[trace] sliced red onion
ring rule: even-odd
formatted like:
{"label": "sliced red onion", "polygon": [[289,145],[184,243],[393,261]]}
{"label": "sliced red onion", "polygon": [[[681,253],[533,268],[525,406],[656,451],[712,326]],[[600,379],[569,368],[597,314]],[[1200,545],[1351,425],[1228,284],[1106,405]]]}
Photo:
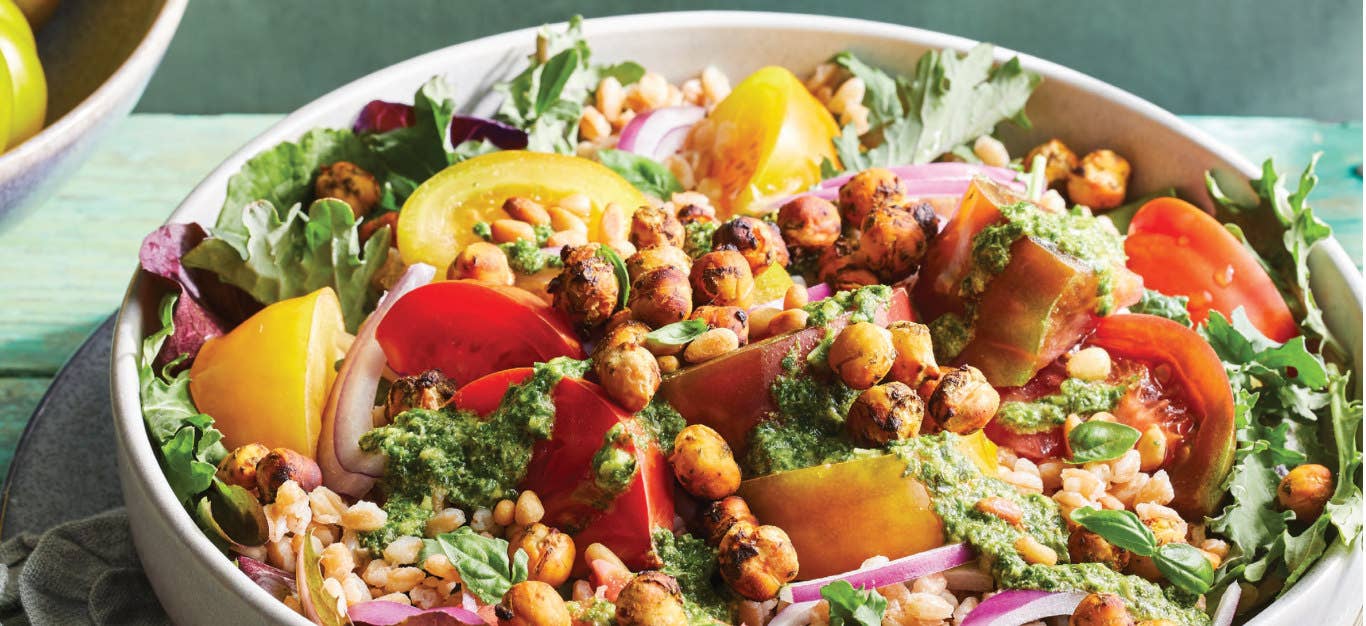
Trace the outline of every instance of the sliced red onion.
{"label": "sliced red onion", "polygon": [[663,107],[634,117],[623,129],[618,140],[617,149],[649,157],[659,161],[677,152],[685,140],[688,129],[706,116],[705,108],[690,106]]}
{"label": "sliced red onion", "polygon": [[842,580],[859,589],[872,589],[916,579],[964,564],[975,558],[973,551],[964,543],[948,545],[857,570],[793,584],[783,588],[779,595],[781,599],[795,603],[821,599],[820,590],[827,584]]}
{"label": "sliced red onion", "polygon": [[818,283],[807,288],[807,292],[808,302],[814,302],[825,299],[833,295],[834,291],[830,285],[826,283]]}
{"label": "sliced red onion", "polygon": [[436,272],[434,267],[420,263],[410,266],[389,291],[381,299],[375,310],[360,327],[331,388],[324,411],[317,459],[326,485],[333,490],[355,497],[362,497],[372,487],[374,478],[382,474],[385,460],[382,455],[366,453],[359,448],[359,438],[374,427],[372,412],[378,384],[386,366],[384,353],[375,339],[376,329],[393,304],[409,291],[432,281]]}
{"label": "sliced red onion", "polygon": [[791,604],[780,611],[768,622],[767,626],[806,626],[812,622],[811,613],[820,600],[813,600],[805,602]]}
{"label": "sliced red onion", "polygon": [[[981,175],[1002,183],[1014,183],[1022,185],[1018,179],[1018,172],[1011,169],[976,164],[953,162],[940,162],[923,164],[898,166],[887,168],[907,183],[917,180],[948,179],[969,179]],[[837,188],[852,178],[857,172],[851,172],[821,182],[819,187],[826,188],[831,187]]]}
{"label": "sliced red onion", "polygon": [[[374,600],[351,605],[346,612],[353,622],[370,626],[390,626],[405,622],[417,616],[446,616],[461,624],[481,625],[486,623],[476,612],[459,607],[443,606],[424,610],[413,606],[388,601]],[[445,620],[432,620],[432,623],[439,623]]]}
{"label": "sliced red onion", "polygon": [[1225,591],[1222,595],[1216,608],[1212,616],[1212,626],[1232,626],[1235,615],[1241,596],[1241,587],[1236,581],[1229,584]]}
{"label": "sliced red onion", "polygon": [[1006,590],[987,599],[972,610],[962,622],[962,626],[1019,626],[1047,617],[1073,614],[1078,604],[1088,595],[1083,592],[1054,592],[1031,590]]}
{"label": "sliced red onion", "polygon": [[280,599],[296,592],[296,582],[294,576],[284,571],[252,558],[239,555],[237,559],[238,567],[246,576],[273,596]]}

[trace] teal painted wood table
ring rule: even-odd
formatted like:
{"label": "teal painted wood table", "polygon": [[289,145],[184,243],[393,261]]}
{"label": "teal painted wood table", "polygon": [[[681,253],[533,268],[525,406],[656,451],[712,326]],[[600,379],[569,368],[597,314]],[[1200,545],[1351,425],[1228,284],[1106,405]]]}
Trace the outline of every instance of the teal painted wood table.
{"label": "teal painted wood table", "polygon": [[[232,151],[279,119],[276,115],[183,116],[136,114],[117,127],[92,157],[47,204],[23,218],[0,226],[0,477],[6,469],[27,420],[54,375],[92,329],[117,308],[135,263],[141,238],[163,221],[195,184]],[[1322,182],[1312,201],[1320,216],[1330,223],[1359,267],[1362,259],[1362,123],[1326,124],[1303,119],[1265,118],[1190,117],[1191,121],[1257,162],[1271,155],[1285,172],[1298,173],[1314,151],[1324,151],[1318,170]],[[89,384],[105,385],[103,378]]]}

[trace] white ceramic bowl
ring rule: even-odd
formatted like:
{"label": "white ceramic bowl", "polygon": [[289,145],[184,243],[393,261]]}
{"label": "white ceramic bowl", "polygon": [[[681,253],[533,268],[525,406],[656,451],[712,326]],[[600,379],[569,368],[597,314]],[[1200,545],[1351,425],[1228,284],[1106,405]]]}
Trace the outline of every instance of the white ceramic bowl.
{"label": "white ceramic bowl", "polygon": [[[119,316],[112,358],[112,382],[121,480],[139,554],[164,606],[177,623],[229,624],[254,623],[308,624],[253,584],[218,553],[176,501],[159,468],[142,423],[135,361],[158,298],[146,281],[134,277]],[[777,64],[803,72],[841,50],[851,49],[890,69],[907,72],[925,49],[967,50],[974,41],[916,29],[834,17],[732,12],[694,12],[616,17],[586,21],[585,31],[596,60],[635,60],[672,78],[688,75],[714,63],[736,80],[763,65]],[[1058,65],[1022,55],[1024,65],[1046,77],[1027,108],[1036,131],[1008,133],[1006,140],[1016,154],[1047,136],[1059,136],[1079,150],[1110,146],[1134,162],[1133,185],[1138,193],[1175,183],[1187,197],[1205,198],[1202,173],[1211,168],[1230,170],[1244,178],[1258,174],[1250,162],[1168,113],[1128,93]],[[397,64],[348,84],[295,112],[232,155],[188,196],[169,220],[212,223],[223,200],[227,180],[252,155],[283,140],[293,140],[314,126],[349,126],[361,106],[370,99],[408,100],[417,86],[438,72],[450,78],[459,103],[485,94],[491,84],[508,74],[532,47],[534,30],[527,29],[453,46]],[[1259,616],[1255,624],[1283,624],[1312,614],[1322,624],[1348,623],[1360,608],[1362,554],[1336,547],[1289,594]],[[1337,241],[1327,241],[1311,255],[1314,290],[1326,307],[1327,321],[1361,362],[1362,280]],[[487,113],[495,103],[487,98],[471,108]],[[998,48],[997,57],[1003,61],[1016,53]]]}

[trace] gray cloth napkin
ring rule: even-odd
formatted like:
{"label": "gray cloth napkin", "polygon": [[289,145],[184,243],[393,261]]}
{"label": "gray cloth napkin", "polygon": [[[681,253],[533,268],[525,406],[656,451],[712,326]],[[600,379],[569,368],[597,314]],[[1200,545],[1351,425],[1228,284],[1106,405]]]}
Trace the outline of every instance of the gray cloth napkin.
{"label": "gray cloth napkin", "polygon": [[23,534],[0,544],[0,625],[87,624],[170,624],[144,574],[133,544],[127,516],[122,507],[87,518],[59,525],[39,535]]}

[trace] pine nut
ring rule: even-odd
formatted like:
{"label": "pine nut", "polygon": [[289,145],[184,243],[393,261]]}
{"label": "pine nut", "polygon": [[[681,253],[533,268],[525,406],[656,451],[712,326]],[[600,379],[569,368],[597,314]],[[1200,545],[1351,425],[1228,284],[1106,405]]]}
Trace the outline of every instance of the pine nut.
{"label": "pine nut", "polygon": [[520,197],[510,197],[504,202],[502,209],[513,219],[531,224],[535,226],[550,225],[550,216],[543,206],[531,199]]}
{"label": "pine nut", "polygon": [[783,308],[787,310],[800,308],[804,306],[808,303],[808,294],[807,290],[799,285],[794,284],[788,288],[784,295]]}
{"label": "pine nut", "polygon": [[551,226],[557,231],[575,231],[587,234],[588,230],[586,223],[580,218],[571,212],[560,207],[551,207],[548,211]]}
{"label": "pine nut", "polygon": [[637,252],[637,248],[628,240],[621,239],[617,240],[609,241],[606,245],[610,248],[618,253],[623,259],[631,257]]}
{"label": "pine nut", "polygon": [[528,490],[521,493],[516,502],[514,516],[516,523],[520,526],[524,526],[541,521],[545,511],[542,503],[537,494],[533,491]]}
{"label": "pine nut", "polygon": [[1026,561],[1032,564],[1039,564],[1051,566],[1057,563],[1057,554],[1053,549],[1043,544],[1030,535],[1024,534],[1014,544],[1015,548]]}
{"label": "pine nut", "polygon": [[546,239],[546,247],[576,246],[587,244],[587,237],[585,233],[576,231],[565,230],[554,233]]}
{"label": "pine nut", "polygon": [[624,570],[629,570],[616,554],[609,548],[600,543],[592,543],[585,549],[584,554],[586,561],[590,566],[595,561],[601,560],[607,562]]}
{"label": "pine nut", "polygon": [[566,196],[557,203],[559,207],[564,209],[582,218],[587,218],[591,215],[592,201],[588,196],[582,193],[576,193]]}
{"label": "pine nut", "polygon": [[995,167],[1006,167],[1009,163],[1009,155],[1003,143],[988,134],[977,138],[973,145],[974,154],[982,160],[984,164]]}
{"label": "pine nut", "polygon": [[749,320],[751,340],[755,340],[769,336],[771,328],[771,323],[774,318],[784,311],[771,307],[759,307],[750,312]]}
{"label": "pine nut", "polygon": [[520,240],[525,240],[535,242],[536,238],[534,229],[531,224],[513,219],[501,219],[492,221],[490,228],[492,239],[498,243],[509,243]]}
{"label": "pine nut", "polygon": [[1166,438],[1160,427],[1154,424],[1144,431],[1136,445],[1140,460],[1140,471],[1151,472],[1160,468],[1166,458],[1167,448]]}
{"label": "pine nut", "polygon": [[774,336],[801,329],[806,327],[809,315],[804,309],[791,309],[783,311],[772,318],[768,325],[768,336]]}
{"label": "pine nut", "polygon": [[1067,360],[1066,369],[1069,376],[1087,381],[1098,381],[1106,379],[1110,374],[1112,368],[1111,359],[1108,353],[1104,348],[1096,347],[1089,347],[1071,354]]}
{"label": "pine nut", "polygon": [[631,217],[623,206],[616,203],[608,203],[604,209],[600,221],[600,229],[602,238],[608,241],[628,240],[631,224]]}
{"label": "pine nut", "polygon": [[607,120],[615,122],[620,116],[625,99],[625,90],[618,80],[614,77],[609,76],[601,80],[598,86],[596,94],[596,106]]}
{"label": "pine nut", "polygon": [[499,526],[507,526],[512,524],[514,520],[515,503],[511,500],[505,499],[498,502],[493,510],[493,523]]}
{"label": "pine nut", "polygon": [[671,373],[678,370],[681,365],[678,358],[672,355],[658,356],[657,359],[661,373],[666,374]]}
{"label": "pine nut", "polygon": [[690,363],[699,363],[722,355],[738,348],[739,344],[738,336],[728,328],[714,328],[707,331],[692,341],[684,351],[684,358]]}

